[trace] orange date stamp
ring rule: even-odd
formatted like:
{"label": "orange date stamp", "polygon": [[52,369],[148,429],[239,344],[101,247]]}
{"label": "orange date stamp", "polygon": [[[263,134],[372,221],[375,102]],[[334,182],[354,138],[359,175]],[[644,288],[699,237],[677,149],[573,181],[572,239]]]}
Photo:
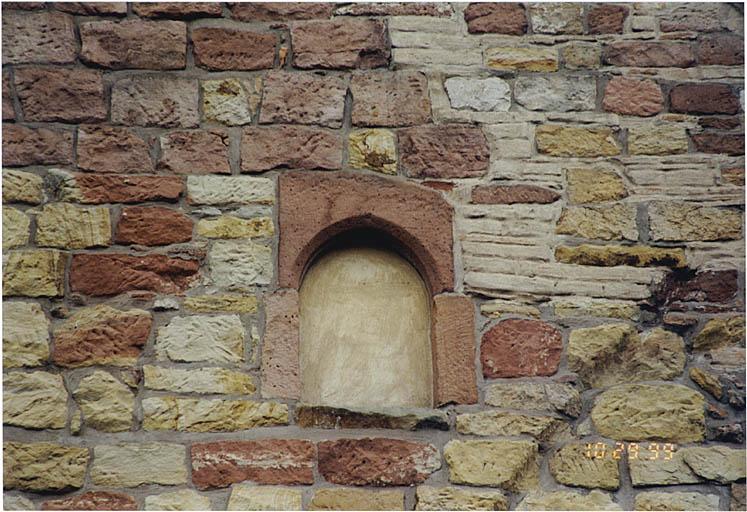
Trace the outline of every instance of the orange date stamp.
{"label": "orange date stamp", "polygon": [[590,459],[600,459],[608,457],[619,461],[626,452],[629,460],[647,460],[651,461],[658,460],[668,461],[673,459],[674,454],[677,448],[676,444],[670,443],[630,443],[616,442],[613,446],[604,442],[599,442],[595,443],[586,443],[585,456]]}

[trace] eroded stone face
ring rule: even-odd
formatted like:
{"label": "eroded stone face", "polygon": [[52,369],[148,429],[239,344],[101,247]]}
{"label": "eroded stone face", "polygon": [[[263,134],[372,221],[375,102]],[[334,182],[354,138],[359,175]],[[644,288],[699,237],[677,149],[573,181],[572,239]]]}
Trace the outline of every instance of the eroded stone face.
{"label": "eroded stone face", "polygon": [[37,443],[6,442],[3,446],[3,463],[4,488],[25,490],[37,492],[70,490],[83,487],[89,456],[89,450],[85,448],[75,447],[43,442]]}
{"label": "eroded stone face", "polygon": [[203,107],[203,114],[206,120],[220,123],[232,126],[250,124],[255,115],[260,99],[262,88],[262,81],[260,77],[254,80],[227,79],[221,80],[210,80],[201,82]]}
{"label": "eroded stone face", "polygon": [[483,368],[483,375],[488,378],[528,376],[545,376],[552,375],[557,371],[562,350],[562,337],[559,331],[547,323],[535,320],[525,320],[514,319],[501,321],[483,335],[481,350],[481,360]]}
{"label": "eroded stone face", "polygon": [[372,491],[373,490],[335,488],[325,488],[316,491],[311,501],[311,510],[398,510],[404,508],[404,492],[396,490]]}
{"label": "eroded stone face", "polygon": [[12,368],[28,366],[41,366],[47,361],[50,352],[49,345],[49,321],[39,304],[30,302],[6,301],[3,305],[3,368]]}
{"label": "eroded stone face", "polygon": [[444,457],[449,467],[450,481],[457,484],[497,487],[501,487],[510,490],[519,490],[531,485],[532,480],[536,482],[538,445],[534,442],[528,441],[471,441],[451,440],[444,448]]}
{"label": "eroded stone face", "polygon": [[644,492],[636,495],[634,505],[636,510],[719,510],[719,496],[716,494],[706,494],[695,492]]}
{"label": "eroded stone face", "polygon": [[380,129],[367,129],[350,132],[348,142],[349,163],[352,167],[371,170],[388,174],[397,174],[396,137],[392,131]]}
{"label": "eroded stone face", "polygon": [[599,488],[609,490],[617,490],[620,485],[620,477],[618,465],[618,461],[610,457],[591,458],[587,456],[585,444],[577,443],[569,443],[553,454],[549,461],[550,472],[559,484],[590,488]]}
{"label": "eroded stone face", "polygon": [[105,491],[92,491],[67,498],[55,500],[48,500],[42,503],[43,510],[138,510],[137,503],[134,497],[124,493]]}
{"label": "eroded stone face", "polygon": [[123,443],[115,445],[109,445],[101,444],[94,447],[94,461],[92,465],[90,477],[93,483],[97,485],[112,487],[135,487],[145,484],[176,485],[185,484],[187,480],[187,472],[185,463],[186,449],[183,445],[164,443]]}
{"label": "eroded stone face", "polygon": [[64,281],[64,269],[67,258],[62,252],[55,250],[26,250],[11,252],[3,262],[3,296],[54,297],[63,295]]}
{"label": "eroded stone face", "polygon": [[243,360],[243,347],[245,335],[245,330],[238,315],[224,315],[208,316],[194,315],[196,316],[176,317],[167,325],[158,329],[158,334],[156,340],[156,351],[162,359],[181,362],[190,362],[207,361],[225,363],[238,362]]}
{"label": "eroded stone face", "polygon": [[85,424],[97,430],[108,432],[116,432],[129,431],[132,425],[135,397],[126,385],[116,379],[109,373],[102,371],[96,371],[80,381],[77,388],[73,391],[73,395],[84,416]]}
{"label": "eroded stone face", "polygon": [[447,79],[444,83],[452,108],[459,109],[469,109],[477,111],[507,111],[511,104],[511,92],[509,84],[500,78],[475,79],[471,78],[454,77]]}
{"label": "eroded stone face", "polygon": [[198,399],[167,397],[153,397],[142,400],[143,416],[143,428],[150,431],[173,430],[192,432],[226,432],[250,429],[256,427],[282,425],[288,425],[288,405],[271,402],[257,402],[245,400]]}
{"label": "eroded stone face", "polygon": [[601,510],[622,510],[622,507],[613,500],[610,494],[593,489],[590,493],[586,494],[570,491],[560,491],[544,493],[542,492],[533,492],[528,494],[518,505],[517,510],[586,510],[590,511]]}
{"label": "eroded stone face", "polygon": [[509,504],[507,497],[500,491],[471,490],[455,487],[418,486],[416,492],[416,510],[508,510]]}
{"label": "eroded stone face", "polygon": [[2,222],[3,226],[2,241],[3,251],[26,245],[30,235],[29,231],[31,220],[26,214],[21,211],[14,208],[4,206],[2,212]]}
{"label": "eroded stone face", "polygon": [[147,389],[185,393],[216,394],[253,394],[256,390],[252,377],[244,373],[221,368],[198,368],[184,369],[170,368],[151,365],[143,366],[144,384]]}
{"label": "eroded stone face", "polygon": [[155,511],[162,510],[211,510],[211,501],[207,496],[203,496],[191,489],[183,489],[176,491],[163,493],[156,495],[146,496],[145,501],[145,510],[151,510]]}
{"label": "eroded stone face", "polygon": [[3,374],[3,424],[34,429],[57,429],[64,428],[67,418],[67,404],[68,394],[63,382],[62,376],[41,371],[29,373],[15,372]]}
{"label": "eroded stone face", "polygon": [[243,484],[238,484],[233,486],[229,498],[227,510],[233,510],[237,511],[248,510],[288,510],[292,511],[301,510],[302,495],[302,491],[298,489],[273,486],[258,486]]}
{"label": "eroded stone face", "polygon": [[45,206],[37,216],[37,227],[36,240],[38,245],[48,247],[55,247],[67,249],[77,249],[108,246],[111,242],[112,232],[109,209],[104,207],[81,208],[67,203],[53,203]]}

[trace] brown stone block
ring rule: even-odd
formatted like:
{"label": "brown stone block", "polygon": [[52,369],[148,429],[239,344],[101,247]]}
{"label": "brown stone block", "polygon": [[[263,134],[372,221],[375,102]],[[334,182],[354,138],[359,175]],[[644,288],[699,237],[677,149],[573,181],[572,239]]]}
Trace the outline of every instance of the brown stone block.
{"label": "brown stone block", "polygon": [[382,2],[376,3],[362,2],[342,6],[335,11],[335,15],[362,16],[420,16],[449,17],[453,12],[452,8],[448,3],[412,2]]}
{"label": "brown stone block", "polygon": [[342,126],[345,98],[347,86],[344,80],[336,76],[320,76],[312,74],[294,73],[283,71],[275,71],[267,74],[264,80],[264,93],[259,121],[263,124],[274,123],[305,124],[314,124],[334,128],[338,128]]}
{"label": "brown stone block", "polygon": [[70,284],[72,291],[94,296],[109,296],[136,290],[171,294],[180,293],[197,277],[200,265],[198,261],[173,258],[163,255],[134,256],[122,254],[75,254],[70,269]]}
{"label": "brown stone block", "polygon": [[15,69],[15,79],[16,89],[26,121],[42,121],[75,123],[102,121],[106,119],[106,107],[104,99],[104,87],[101,72],[80,68],[31,67]]}
{"label": "brown stone block", "polygon": [[[54,2],[53,5],[56,10],[78,15],[107,16],[125,16],[127,13],[127,6],[125,2]],[[43,5],[43,2],[40,2],[36,5]]]}
{"label": "brown stone block", "polygon": [[67,64],[75,61],[77,53],[77,46],[74,31],[74,17],[65,14],[46,11],[35,13],[22,13],[3,10],[2,21],[2,34],[3,64],[37,63],[60,64]]}
{"label": "brown stone block", "polygon": [[590,9],[587,15],[588,33],[593,34],[621,34],[623,31],[623,26],[629,12],[628,6],[614,5],[604,4],[598,5]]}
{"label": "brown stone block", "polygon": [[732,156],[740,156],[745,154],[745,145],[744,134],[704,133],[692,135],[693,142],[697,151],[705,153],[718,154],[726,154]]}
{"label": "brown stone block", "polygon": [[3,121],[15,119],[15,108],[13,102],[13,95],[11,91],[11,84],[10,75],[8,70],[4,70],[2,74],[2,119]]}
{"label": "brown stone block", "polygon": [[467,23],[469,33],[495,33],[513,35],[522,35],[526,32],[528,23],[524,9],[521,4],[506,2],[504,3],[471,3],[464,11],[464,18]]}
{"label": "brown stone block", "polygon": [[610,44],[604,48],[603,59],[606,64],[617,66],[646,67],[689,67],[695,65],[695,57],[690,45],[686,43],[664,42],[653,42],[623,41]]}
{"label": "brown stone block", "polygon": [[[243,172],[260,172],[268,170],[283,168],[298,169],[340,169],[342,162],[342,138],[336,133],[328,130],[306,127],[284,126],[273,126],[271,127],[248,127],[243,132],[241,144],[241,168]],[[283,143],[283,151],[278,151],[278,141]]]}
{"label": "brown stone block", "polygon": [[298,292],[294,289],[287,289],[278,291],[265,297],[265,332],[261,368],[262,396],[276,398],[299,399],[301,394],[301,385],[299,359],[299,305]]}
{"label": "brown stone block", "polygon": [[698,61],[699,65],[713,65],[742,66],[744,63],[744,44],[743,37],[735,34],[715,34],[713,35],[707,35],[699,39],[699,44],[697,49]]}
{"label": "brown stone block", "polygon": [[408,176],[418,178],[461,178],[482,176],[487,172],[489,165],[490,153],[485,136],[479,128],[463,125],[432,125],[409,128],[399,132],[399,145],[400,166]]}
{"label": "brown stone block", "polygon": [[658,303],[665,304],[670,304],[674,302],[711,302],[722,303],[731,301],[736,295],[738,288],[738,270],[708,270],[695,273],[691,272],[671,273],[664,278],[655,294]]}
{"label": "brown stone block", "polygon": [[475,365],[476,342],[475,344],[474,305],[468,297],[460,295],[436,295],[434,299],[432,314],[432,345],[434,393],[434,405],[439,407],[448,403],[467,404],[477,403],[478,398],[476,382]]}
{"label": "brown stone block", "polygon": [[351,93],[353,97],[352,121],[355,126],[384,126],[389,127],[418,125],[430,122],[431,114],[427,78],[421,72],[401,71],[359,74],[353,77],[351,83]]}
{"label": "brown stone block", "polygon": [[221,3],[205,2],[137,2],[132,4],[134,13],[141,17],[156,18],[190,19],[202,17],[221,17],[223,11]]}
{"label": "brown stone block", "polygon": [[153,171],[153,165],[149,153],[149,145],[145,140],[129,129],[109,126],[81,126],[78,131],[77,154],[77,163],[78,167],[85,170],[106,173],[137,173]]}
{"label": "brown stone block", "polygon": [[191,219],[179,211],[168,208],[158,207],[141,207],[135,206],[124,208],[117,226],[116,242],[123,244],[137,244],[151,246],[165,245],[190,241],[192,237],[193,223]]}
{"label": "brown stone block", "polygon": [[229,139],[226,133],[219,131],[205,131],[179,131],[162,135],[160,139],[161,151],[161,157],[158,163],[158,169],[179,174],[230,174],[229,151]]}
{"label": "brown stone block", "polygon": [[31,165],[72,164],[73,142],[73,135],[71,131],[45,128],[32,128],[16,124],[3,124],[3,142],[2,153],[4,166],[24,166]]}
{"label": "brown stone block", "polygon": [[184,189],[182,178],[176,177],[154,176],[106,175],[75,173],[74,177],[76,187],[79,192],[78,202],[90,204],[115,203],[132,203],[150,201],[165,201],[176,202]]}
{"label": "brown stone block", "polygon": [[144,75],[120,79],[113,84],[111,94],[111,121],[116,124],[140,126],[179,127],[189,128],[198,126],[199,122],[198,105],[199,101],[198,80],[177,77]]}
{"label": "brown stone block", "polygon": [[740,108],[738,96],[729,85],[714,83],[693,83],[677,85],[670,91],[670,109],[674,112],[693,114],[736,114]]}
{"label": "brown stone block", "polygon": [[497,378],[535,376],[550,376],[557,372],[562,352],[562,335],[557,329],[546,323],[538,320],[510,319],[498,323],[483,335],[480,356],[483,374],[487,378]]}
{"label": "brown stone block", "polygon": [[303,69],[319,68],[336,69],[348,69],[352,68],[367,69],[387,66],[390,58],[390,47],[384,22],[380,20],[362,19],[341,19],[330,21],[319,21],[296,25],[291,28],[291,39],[293,47],[293,66]]}
{"label": "brown stone block", "polygon": [[495,185],[478,185],[472,189],[471,198],[472,202],[478,204],[507,204],[528,203],[547,204],[555,202],[560,198],[560,194],[555,191],[541,187],[532,185],[513,185],[509,186]]}
{"label": "brown stone block", "polygon": [[604,94],[603,107],[606,111],[625,115],[644,116],[651,116],[660,112],[663,108],[664,98],[659,85],[651,80],[639,80],[622,77],[613,77],[606,86]]}
{"label": "brown stone block", "polygon": [[252,70],[272,68],[275,60],[276,35],[269,33],[262,33],[244,30],[208,27],[194,29],[191,35],[195,60],[195,65],[211,70]]}
{"label": "brown stone block", "polygon": [[308,440],[288,440],[264,439],[259,441],[225,441],[193,444],[191,448],[192,481],[198,489],[225,488],[234,483],[249,481],[260,484],[281,485],[309,485],[314,483],[313,469],[315,454],[314,445]]}
{"label": "brown stone block", "polygon": [[243,2],[239,3],[230,3],[229,6],[233,18],[242,21],[280,21],[314,19],[326,19],[330,18],[336,6],[334,3],[294,2]]}

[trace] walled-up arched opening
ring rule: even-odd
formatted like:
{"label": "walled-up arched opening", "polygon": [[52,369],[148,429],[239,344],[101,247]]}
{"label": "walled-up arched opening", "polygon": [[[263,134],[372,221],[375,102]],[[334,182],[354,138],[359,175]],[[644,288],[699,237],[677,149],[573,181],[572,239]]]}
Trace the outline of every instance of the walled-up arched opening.
{"label": "walled-up arched opening", "polygon": [[306,403],[342,407],[431,407],[433,402],[431,338],[431,299],[427,286],[414,266],[395,251],[388,237],[367,230],[347,233],[332,241],[312,262],[305,274],[299,291],[301,398]]}

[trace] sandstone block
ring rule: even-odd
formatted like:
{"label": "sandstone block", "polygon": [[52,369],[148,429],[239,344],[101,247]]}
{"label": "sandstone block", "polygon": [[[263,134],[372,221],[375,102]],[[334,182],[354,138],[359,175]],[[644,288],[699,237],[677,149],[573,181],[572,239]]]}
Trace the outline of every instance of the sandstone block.
{"label": "sandstone block", "polygon": [[13,101],[13,96],[11,90],[11,78],[9,70],[2,73],[2,119],[3,121],[15,119],[15,109]]}
{"label": "sandstone block", "polygon": [[107,246],[111,244],[111,221],[108,207],[100,207],[82,208],[66,203],[53,203],[45,205],[41,211],[36,217],[37,224],[36,241],[39,246],[54,247],[66,249],[77,249]]}
{"label": "sandstone block", "polygon": [[222,5],[210,3],[192,2],[138,2],[133,4],[133,10],[139,17],[159,18],[188,19],[206,17],[222,17]]}
{"label": "sandstone block", "polygon": [[692,469],[694,473],[703,478],[723,484],[738,481],[745,479],[745,450],[718,445],[719,446],[695,446],[682,449],[684,462]]}
{"label": "sandstone block", "polygon": [[550,441],[563,436],[569,434],[567,426],[564,421],[557,418],[546,416],[533,416],[489,410],[472,413],[459,414],[456,419],[456,427],[458,433],[485,436],[514,436],[529,435],[541,441]]}
{"label": "sandstone block", "polygon": [[[602,436],[620,440],[638,441],[648,439],[657,439],[672,442],[690,442],[701,441],[704,436],[704,400],[702,395],[686,387],[676,384],[649,385],[631,384],[614,387],[599,395],[591,412],[591,417],[595,427]],[[665,416],[661,414],[662,407],[668,412]]]}
{"label": "sandstone block", "polygon": [[310,510],[401,510],[404,506],[404,495],[403,491],[393,490],[375,491],[360,489],[332,488],[323,488],[316,491],[311,499]]}
{"label": "sandstone block", "polygon": [[692,114],[736,114],[740,109],[740,104],[738,96],[729,85],[714,83],[694,83],[690,84],[681,84],[674,87],[670,93],[670,111]]}
{"label": "sandstone block", "polygon": [[293,66],[302,69],[320,68],[335,69],[348,69],[352,68],[367,69],[387,66],[391,52],[384,21],[369,19],[343,19],[345,20],[317,21],[294,25],[291,29],[291,39],[293,47]]}
{"label": "sandstone block", "polygon": [[89,174],[77,173],[64,175],[61,192],[61,199],[68,201],[75,201],[88,204],[119,203],[133,203],[151,201],[158,201],[175,202],[180,196],[185,187],[181,177],[159,176],[142,176]]}
{"label": "sandstone block", "polygon": [[559,193],[549,189],[532,185],[478,185],[472,189],[471,196],[472,202],[478,204],[510,204],[525,203],[548,204],[557,201],[560,197]]}
{"label": "sandstone block", "polygon": [[623,204],[616,204],[609,206],[575,207],[565,208],[562,212],[556,228],[557,233],[592,239],[611,240],[624,240],[637,241],[638,235],[636,221],[636,210],[635,205]]}
{"label": "sandstone block", "polygon": [[238,484],[233,486],[229,498],[227,510],[243,511],[250,510],[282,511],[285,510],[290,511],[301,510],[302,496],[302,491],[298,489],[287,488],[272,486],[256,486],[244,484]]}
{"label": "sandstone block", "polygon": [[330,18],[336,6],[334,3],[294,2],[264,2],[262,3],[235,3],[230,6],[232,17],[240,21],[280,21],[295,20],[318,19],[326,19]]}
{"label": "sandstone block", "polygon": [[559,484],[589,488],[599,488],[607,490],[617,490],[620,485],[620,476],[617,460],[610,457],[592,458],[587,457],[585,445],[581,443],[569,443],[553,454],[549,461],[550,472]]}
{"label": "sandstone block", "polygon": [[483,176],[487,171],[490,157],[490,153],[485,136],[478,128],[455,125],[439,125],[410,128],[399,131],[399,143],[400,165],[408,176],[418,178],[454,178]]}
{"label": "sandstone block", "polygon": [[593,34],[621,34],[623,31],[623,26],[629,12],[628,6],[610,5],[597,5],[590,9],[587,14],[588,33]]}
{"label": "sandstone block", "polygon": [[9,253],[3,267],[3,296],[52,297],[62,296],[64,292],[64,276],[67,257],[62,252],[55,250],[23,250]]}
{"label": "sandstone block", "polygon": [[662,461],[658,453],[648,449],[648,445],[642,444],[638,452],[635,456],[628,452],[628,462],[633,486],[674,485],[699,483],[701,480],[684,461],[684,450],[679,449],[674,452],[670,460]]}
{"label": "sandstone block", "polygon": [[[42,165],[53,164],[71,164],[73,152],[73,136],[71,131],[45,128],[34,128],[13,124],[5,123],[2,129],[3,140],[2,147],[3,165],[10,166]],[[3,182],[3,194],[6,194],[5,189],[5,176]],[[4,177],[6,172],[21,172],[4,170]],[[41,194],[41,184],[38,190]]]}
{"label": "sandstone block", "polygon": [[660,284],[656,294],[665,305],[681,301],[688,302],[715,302],[720,303],[729,302],[734,298],[738,287],[736,270],[702,270],[693,275],[681,276],[668,275]]}
{"label": "sandstone block", "polygon": [[82,494],[62,499],[43,501],[42,506],[42,510],[137,510],[137,501],[131,496],[123,493],[104,491],[91,491]]}
{"label": "sandstone block", "polygon": [[50,443],[32,443],[6,442],[3,446],[3,466],[4,488],[26,490],[35,492],[54,491],[63,491],[83,487],[89,456],[88,448],[72,447]]}
{"label": "sandstone block", "polygon": [[117,227],[115,241],[120,244],[137,244],[149,246],[165,245],[190,241],[192,237],[193,221],[182,213],[174,209],[159,207],[148,207],[133,206],[123,208]]}
{"label": "sandstone block", "polygon": [[188,199],[191,204],[202,205],[225,205],[233,203],[242,204],[264,204],[269,205],[275,203],[275,185],[273,180],[267,178],[247,177],[188,176],[187,181]]}
{"label": "sandstone block", "polygon": [[83,414],[86,425],[103,432],[116,432],[129,431],[132,425],[134,408],[134,396],[127,386],[116,379],[109,372],[97,371],[82,379],[73,393],[75,399]]}
{"label": "sandstone block", "polygon": [[132,19],[117,22],[106,20],[80,23],[81,49],[81,60],[87,63],[110,69],[183,69],[186,64],[187,32],[185,23],[174,21],[166,21],[156,22]]}
{"label": "sandstone block", "polygon": [[584,244],[576,247],[558,246],[555,251],[556,261],[581,265],[612,266],[624,265],[637,267],[664,266],[675,268],[682,268],[686,266],[685,253],[683,249],[675,248],[662,248],[643,246],[600,246]]}
{"label": "sandstone block", "polygon": [[537,149],[540,153],[551,156],[574,157],[589,157],[612,156],[620,154],[620,147],[610,128],[603,127],[595,128],[583,128],[574,126],[545,124],[537,127],[535,133]]}
{"label": "sandstone block", "polygon": [[[56,10],[79,15],[103,16],[107,15],[112,16],[126,16],[128,7],[120,2],[54,2],[53,5]],[[34,2],[27,2],[31,4]],[[37,2],[35,5],[39,5]]]}
{"label": "sandstone block", "polygon": [[451,107],[457,109],[468,109],[478,111],[508,111],[511,104],[511,90],[509,84],[500,78],[488,78],[484,79],[453,77],[444,81],[444,85],[450,100]]}
{"label": "sandstone block", "polygon": [[96,485],[118,487],[135,487],[145,484],[178,485],[187,483],[187,473],[185,463],[186,448],[182,445],[167,443],[145,442],[147,443],[121,443],[117,445],[95,445],[93,454],[94,460],[90,473],[91,481]]}
{"label": "sandstone block", "polygon": [[45,364],[49,357],[49,322],[39,304],[30,302],[6,301],[2,305],[3,317],[3,368],[15,368],[27,366],[40,366]]}
{"label": "sandstone block", "polygon": [[179,174],[230,174],[229,154],[229,144],[228,135],[221,131],[179,131],[161,135],[160,140],[161,154],[158,164],[158,169]]}
{"label": "sandstone block", "polygon": [[347,86],[344,80],[336,76],[323,76],[312,74],[292,73],[285,71],[274,71],[267,74],[264,80],[264,91],[259,122],[263,124],[277,123],[300,124],[311,124],[334,128],[342,127],[344,105]]}
{"label": "sandstone block", "polygon": [[731,489],[730,510],[734,511],[738,511],[745,508],[746,498],[746,488],[745,484],[731,484]]}
{"label": "sandstone block", "polygon": [[719,505],[719,496],[716,494],[704,494],[696,492],[642,492],[635,496],[634,506],[635,510],[646,511],[659,510],[720,510]]}
{"label": "sandstone block", "polygon": [[593,78],[577,76],[562,77],[550,75],[548,76],[518,76],[514,84],[514,96],[517,103],[530,110],[562,112],[594,110],[596,101],[596,84]]}
{"label": "sandstone block", "polygon": [[424,73],[408,71],[395,71],[393,72],[380,72],[354,75],[351,80],[350,89],[353,98],[352,121],[354,126],[382,126],[386,127],[409,126],[424,124],[430,121],[431,115],[430,103],[428,95],[428,82]]}
{"label": "sandstone block", "polygon": [[143,416],[143,429],[149,431],[174,430],[189,432],[229,432],[265,426],[288,425],[288,405],[271,402],[257,402],[246,400],[201,399],[166,397],[152,397],[142,400]]}
{"label": "sandstone block", "polygon": [[497,33],[511,35],[522,35],[526,32],[528,23],[524,9],[522,5],[511,3],[470,3],[464,11],[464,18],[467,23],[469,33],[473,34],[478,33]]}
{"label": "sandstone block", "polygon": [[651,239],[659,241],[682,241],[699,240],[708,241],[738,239],[742,236],[743,215],[737,210],[733,209],[694,205],[689,203],[667,202],[655,202],[649,205],[649,219]]}
{"label": "sandstone block", "polygon": [[480,353],[483,375],[487,378],[496,378],[530,376],[549,376],[557,372],[562,350],[562,337],[559,331],[547,323],[536,320],[510,319],[498,323],[483,335]]}
{"label": "sandstone block", "polygon": [[2,197],[4,203],[20,202],[32,204],[38,204],[44,201],[45,195],[43,188],[43,179],[39,176],[33,173],[8,169],[3,169],[2,174],[2,185],[3,183]]}
{"label": "sandstone block", "polygon": [[699,351],[715,349],[731,346],[739,346],[744,344],[745,334],[745,324],[744,319],[740,316],[732,316],[734,317],[718,318],[709,319],[703,328],[693,339],[693,349]]}
{"label": "sandstone block", "polygon": [[198,98],[198,88],[197,81],[185,78],[140,76],[142,77],[122,78],[114,83],[111,94],[111,119],[112,123],[139,126],[171,128],[175,127],[191,128],[199,125]]}
{"label": "sandstone block", "polygon": [[612,43],[604,47],[603,59],[606,64],[617,66],[644,67],[677,67],[686,68],[695,64],[695,57],[691,47],[688,43],[649,41],[621,41]]}
{"label": "sandstone block", "polygon": [[158,329],[158,334],[156,340],[156,350],[159,358],[180,362],[191,362],[206,361],[224,363],[232,363],[242,361],[243,355],[245,331],[238,316],[234,315],[198,316],[174,317],[169,324]]}
{"label": "sandstone block", "polygon": [[704,153],[719,154],[726,154],[732,156],[739,156],[745,154],[744,138],[743,134],[730,134],[706,132],[698,134],[692,136],[692,138],[696,151]]}
{"label": "sandstone block", "polygon": [[254,313],[257,311],[258,303],[257,298],[252,295],[217,294],[213,295],[208,295],[188,297],[184,298],[184,307],[193,312],[198,312],[208,313],[219,312]]}
{"label": "sandstone block", "polygon": [[394,439],[372,438],[362,439],[342,439],[334,441],[323,441],[317,444],[318,456],[318,466],[320,474],[328,481],[335,484],[350,485],[395,486],[410,485],[424,482],[429,475],[441,467],[441,463],[438,450],[433,445]]}
{"label": "sandstone block", "polygon": [[628,145],[629,153],[635,155],[661,155],[685,153],[688,151],[688,138],[685,128],[674,125],[651,125],[645,126],[632,127],[628,131]]}
{"label": "sandstone block", "polygon": [[603,108],[607,111],[624,115],[641,116],[647,117],[659,113],[663,108],[664,98],[659,85],[651,80],[638,80],[621,76],[612,78],[606,85],[604,93]]}
{"label": "sandstone block", "polygon": [[251,376],[241,372],[220,368],[191,368],[187,369],[169,368],[150,365],[144,365],[143,370],[145,388],[160,391],[168,391],[178,393],[216,394],[238,394],[245,395],[254,393],[257,389]]}
{"label": "sandstone block", "polygon": [[484,62],[487,67],[495,70],[516,71],[545,72],[553,72],[558,70],[558,59],[557,50],[553,48],[537,47],[493,47],[484,50]]}
{"label": "sandstone block", "polygon": [[306,428],[324,428],[328,429],[351,428],[372,428],[414,430],[430,429],[449,430],[448,416],[440,411],[400,408],[372,409],[358,409],[308,405],[299,404],[296,410],[296,423],[300,426]]}
{"label": "sandstone block", "polygon": [[64,428],[67,420],[67,401],[68,395],[63,382],[62,376],[41,371],[29,373],[12,372],[3,374],[3,424],[8,425],[34,429],[57,429]]}
{"label": "sandstone block", "polygon": [[597,45],[591,43],[581,42],[571,42],[563,47],[560,51],[565,67],[572,70],[583,69],[595,69],[600,67],[601,52],[601,48]]}
{"label": "sandstone block", "polygon": [[195,61],[196,65],[213,71],[228,70],[252,70],[272,68],[275,61],[275,52],[277,39],[274,34],[217,27],[202,27],[193,29],[191,35]]}
{"label": "sandstone block", "polygon": [[519,409],[549,412],[560,412],[572,417],[578,417],[581,411],[581,398],[577,390],[570,384],[547,382],[549,383],[525,382],[498,382],[487,387],[485,393],[485,403],[492,406],[509,409]]}
{"label": "sandstone block", "polygon": [[554,299],[551,304],[555,315],[560,318],[586,317],[613,318],[625,320],[637,320],[640,315],[640,308],[633,302],[601,299],[579,298],[573,298],[565,299]]}
{"label": "sandstone block", "polygon": [[264,397],[299,398],[301,389],[299,358],[299,307],[297,290],[280,290],[265,298],[265,334],[261,368],[262,392]]}
{"label": "sandstone block", "polygon": [[[241,144],[241,172],[262,172],[267,170],[287,168],[298,169],[340,169],[342,164],[342,139],[337,133],[321,129],[308,127],[286,126],[258,127],[247,127],[243,132]],[[277,151],[277,140],[283,140],[285,150],[281,152]]]}
{"label": "sandstone block", "polygon": [[30,225],[31,221],[30,217],[20,210],[13,208],[4,206],[2,210],[2,223],[3,227],[2,234],[2,243],[3,251],[23,246],[28,243],[30,234]]}
{"label": "sandstone block", "polygon": [[35,67],[17,68],[14,73],[17,95],[21,104],[25,121],[30,122],[59,122],[72,123],[105,121],[107,116],[107,109],[105,104],[104,85],[101,72],[79,68]]}
{"label": "sandstone block", "polygon": [[499,487],[509,490],[518,490],[526,487],[527,481],[536,478],[538,446],[534,441],[483,441],[471,440],[465,441],[453,440],[448,442],[444,448],[444,457],[449,467],[450,474],[449,479],[452,483],[482,486]]}
{"label": "sandstone block", "polygon": [[253,80],[242,80],[234,79],[210,80],[201,82],[203,115],[206,120],[232,126],[250,124],[258,108],[262,90],[262,78],[257,78]]}
{"label": "sandstone block", "polygon": [[[192,489],[182,489],[182,490],[147,496],[145,498],[145,510],[155,511],[164,510],[211,510],[211,502],[209,497],[201,495]],[[210,6],[216,4],[206,4]],[[152,4],[142,4],[145,5],[154,5]]]}
{"label": "sandstone block", "polygon": [[416,494],[416,510],[431,510],[435,511],[442,510],[509,510],[509,505],[508,499],[501,491],[470,490],[454,487],[435,487],[422,485],[417,487]]}
{"label": "sandstone block", "polygon": [[77,163],[78,167],[85,170],[106,173],[132,173],[153,172],[153,165],[149,153],[149,144],[131,130],[124,128],[107,126],[101,127],[91,125],[79,127],[77,145]]}
{"label": "sandstone block", "polygon": [[696,367],[691,367],[689,371],[690,379],[698,385],[702,389],[708,392],[718,400],[722,399],[723,393],[723,389],[721,384],[717,378],[712,374]]}
{"label": "sandstone block", "polygon": [[363,16],[420,16],[449,17],[453,12],[452,6],[431,2],[416,3],[398,2],[390,3],[371,3],[351,4],[337,8],[334,15]]}
{"label": "sandstone block", "polygon": [[571,168],[566,170],[566,179],[568,187],[568,195],[570,202],[575,204],[592,203],[611,201],[615,201],[628,196],[625,184],[620,176],[615,171],[600,169],[576,168]]}
{"label": "sandstone block", "polygon": [[743,45],[738,44],[741,40],[740,36],[733,34],[716,34],[714,35],[707,35],[703,37],[699,37],[699,43],[697,51],[698,61],[700,65],[714,65],[739,66],[744,64],[744,50]]}
{"label": "sandstone block", "polygon": [[359,169],[367,169],[386,174],[397,174],[396,147],[396,137],[394,133],[388,130],[378,129],[365,129],[350,132],[348,142],[348,158],[350,166]]}
{"label": "sandstone block", "polygon": [[199,262],[195,260],[187,260],[160,255],[134,256],[123,254],[110,253],[106,254],[74,254],[70,272],[70,284],[72,291],[94,296],[109,296],[135,290],[145,290],[167,294],[180,293],[194,281],[199,271]]}
{"label": "sandstone block", "polygon": [[218,217],[198,220],[196,227],[196,234],[209,238],[235,239],[236,238],[266,238],[271,237],[274,233],[274,229],[271,217],[258,217],[249,219],[245,219],[228,215],[222,215]]}
{"label": "sandstone block", "polygon": [[88,308],[78,310],[63,323],[55,328],[54,335],[55,345],[53,358],[56,365],[67,367],[75,367],[97,365],[128,366],[134,365],[149,336],[152,323],[151,315],[147,311],[135,309],[123,311],[101,304]]}
{"label": "sandstone block", "polygon": [[250,241],[215,241],[209,253],[210,269],[211,276],[215,285],[221,288],[229,290],[246,290],[255,285],[266,285],[270,283],[273,271],[273,255],[271,247]]}
{"label": "sandstone block", "polygon": [[541,34],[581,34],[583,31],[583,17],[581,4],[575,3],[567,3],[549,4],[535,3],[529,5],[529,16],[531,20],[534,33]]}
{"label": "sandstone block", "polygon": [[314,444],[305,440],[288,440],[264,439],[260,441],[223,441],[204,443],[193,443],[191,448],[192,480],[195,486],[201,490],[213,488],[224,488],[234,483],[249,481],[259,484],[279,485],[312,484],[314,480],[312,470],[315,458]]}
{"label": "sandstone block", "polygon": [[7,11],[2,18],[2,30],[3,64],[41,63],[56,64],[65,64],[74,62],[77,56],[77,47],[75,35],[75,22],[72,16],[51,11],[42,11],[34,13],[26,13]]}
{"label": "sandstone block", "polygon": [[597,490],[593,490],[589,493],[585,494],[569,491],[559,491],[546,493],[538,492],[529,493],[518,505],[517,510],[584,510],[588,511],[611,510],[623,510],[617,503],[613,501],[610,494]]}
{"label": "sandstone block", "polygon": [[661,21],[660,25],[663,32],[687,31],[688,30],[708,32],[720,30],[724,21],[718,5],[709,5],[705,3],[680,6],[675,6]]}

